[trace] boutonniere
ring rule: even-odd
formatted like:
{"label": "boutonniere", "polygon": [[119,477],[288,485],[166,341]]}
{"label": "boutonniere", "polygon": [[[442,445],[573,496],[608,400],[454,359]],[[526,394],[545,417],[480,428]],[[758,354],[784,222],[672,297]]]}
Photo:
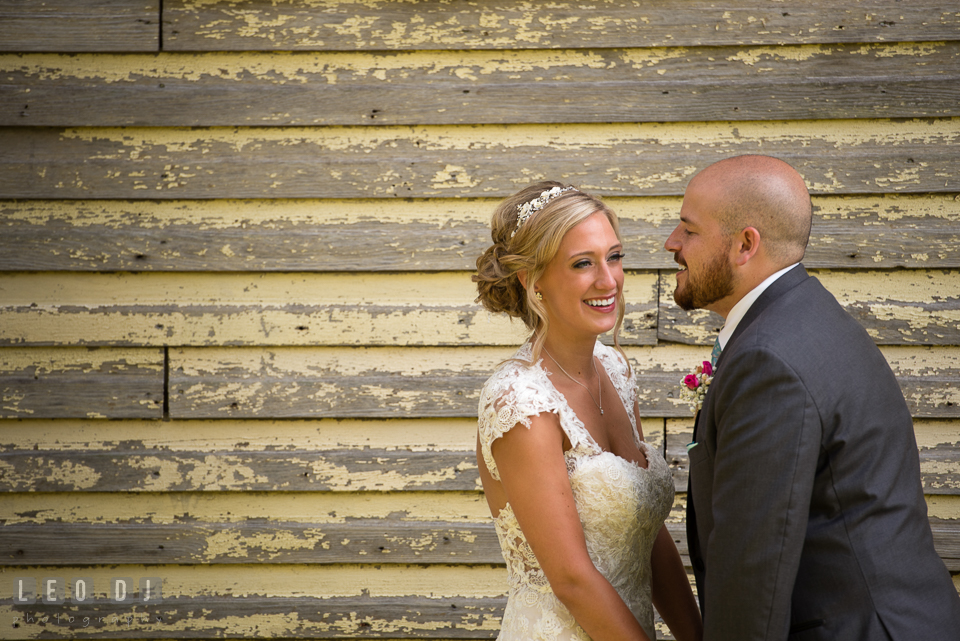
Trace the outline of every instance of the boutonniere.
{"label": "boutonniere", "polygon": [[702,406],[706,394],[713,377],[714,371],[713,367],[709,361],[703,361],[701,365],[698,365],[694,373],[686,375],[682,380],[680,398],[688,403],[693,413],[696,414]]}

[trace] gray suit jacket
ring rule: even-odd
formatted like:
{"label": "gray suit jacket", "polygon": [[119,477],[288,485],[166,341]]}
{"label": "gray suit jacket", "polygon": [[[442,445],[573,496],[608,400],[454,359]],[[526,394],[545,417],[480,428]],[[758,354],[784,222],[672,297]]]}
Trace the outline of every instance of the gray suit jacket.
{"label": "gray suit jacket", "polygon": [[691,448],[688,508],[688,541],[703,611],[706,640],[832,639],[837,640],[960,639],[960,601],[946,568],[934,550],[920,478],[919,458],[910,414],[892,370],[865,331],[800,264],[772,284],[753,304],[723,351],[695,428],[695,446]]}

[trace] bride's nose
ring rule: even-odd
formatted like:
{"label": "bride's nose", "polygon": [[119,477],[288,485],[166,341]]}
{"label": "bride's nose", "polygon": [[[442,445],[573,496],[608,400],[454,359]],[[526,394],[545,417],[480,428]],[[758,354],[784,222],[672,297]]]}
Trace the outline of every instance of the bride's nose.
{"label": "bride's nose", "polygon": [[613,269],[608,263],[603,262],[597,275],[597,279],[595,283],[595,287],[600,290],[609,291],[617,286],[617,281],[614,274]]}

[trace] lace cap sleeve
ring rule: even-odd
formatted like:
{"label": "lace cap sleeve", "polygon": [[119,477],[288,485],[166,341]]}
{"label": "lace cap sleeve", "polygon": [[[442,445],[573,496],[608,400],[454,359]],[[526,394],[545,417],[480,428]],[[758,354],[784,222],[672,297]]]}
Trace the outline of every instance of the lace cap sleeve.
{"label": "lace cap sleeve", "polygon": [[539,366],[527,366],[521,363],[511,361],[502,365],[488,380],[481,390],[478,414],[479,437],[481,453],[488,470],[494,479],[499,480],[500,476],[492,452],[492,443],[518,424],[531,427],[531,417],[546,412],[562,414],[562,399],[552,386]]}

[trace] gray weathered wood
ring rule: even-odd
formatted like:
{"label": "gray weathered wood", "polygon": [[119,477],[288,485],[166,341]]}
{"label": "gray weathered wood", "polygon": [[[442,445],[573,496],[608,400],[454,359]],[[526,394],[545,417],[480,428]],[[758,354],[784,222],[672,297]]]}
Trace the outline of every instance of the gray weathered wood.
{"label": "gray weathered wood", "polygon": [[[907,202],[899,198],[886,197],[871,203],[859,202],[847,204],[847,199],[813,198],[815,214],[809,243],[803,261],[806,266],[814,268],[872,269],[932,267],[960,267],[960,198],[948,198],[938,201],[925,215],[904,211],[903,207]],[[919,205],[923,199],[914,202]]]}
{"label": "gray weathered wood", "polygon": [[550,61],[519,59],[510,65],[499,52],[368,55],[360,64],[339,54],[297,54],[276,59],[277,70],[267,74],[261,69],[269,60],[252,65],[240,56],[171,54],[125,57],[106,67],[99,56],[0,56],[5,91],[0,94],[0,126],[188,126],[472,124],[788,120],[960,116],[960,41],[906,47],[902,44],[811,46],[771,48],[701,48],[651,55],[635,49],[556,53]]}
{"label": "gray weathered wood", "polygon": [[41,2],[30,0],[0,0],[0,52],[127,52],[158,51],[160,39],[160,0],[45,0]]}
{"label": "gray weathered wood", "polygon": [[[925,494],[934,495],[960,495],[960,443],[941,443],[933,447],[920,447],[921,477]],[[686,446],[692,439],[692,419],[689,429],[668,431],[666,441],[666,459],[671,468],[675,485],[678,492],[687,492],[689,467]],[[960,538],[960,524],[952,535]],[[960,557],[954,560],[960,566]]]}
{"label": "gray weathered wood", "polygon": [[[490,314],[478,304],[449,305],[309,304],[274,305],[269,303],[238,305],[226,301],[221,304],[196,305],[171,303],[146,305],[60,305],[39,307],[28,305],[11,307],[0,304],[0,345],[162,346],[172,344],[183,346],[278,345],[369,345],[440,346],[516,345],[527,336],[521,323],[491,322]],[[620,339],[621,345],[655,345],[657,341],[657,311],[655,301],[627,304]]]}
{"label": "gray weathered wood", "polygon": [[507,196],[516,190],[515,176],[541,175],[571,182],[600,195],[681,195],[686,179],[698,169],[730,155],[761,152],[787,160],[802,173],[815,194],[960,192],[960,157],[952,150],[960,144],[960,120],[901,121],[879,121],[859,125],[853,132],[841,121],[812,128],[803,123],[709,123],[701,125],[577,125],[561,131],[549,126],[515,126],[508,131],[494,126],[354,129],[254,128],[243,130],[5,128],[0,131],[0,198],[301,198]]}
{"label": "gray weathered wood", "polygon": [[[88,604],[57,604],[2,605],[17,638],[33,638],[37,635],[55,639],[129,639],[133,630],[139,639],[169,639],[174,630],[179,638],[200,639],[247,638],[262,633],[272,638],[305,639],[379,638],[495,639],[507,597],[452,597],[436,598],[423,596],[371,597],[367,594],[358,597],[244,596],[187,596],[165,597],[159,605],[113,603],[103,598]],[[39,620],[45,615],[49,618],[45,623]]]}
{"label": "gray weathered wood", "polygon": [[[0,271],[337,271],[473,271],[476,259],[491,242],[487,223],[462,219],[462,214],[453,210],[441,220],[378,218],[375,211],[366,220],[327,222],[321,212],[312,220],[291,220],[282,213],[265,217],[249,202],[235,202],[235,218],[228,221],[206,215],[204,202],[184,201],[175,205],[184,215],[168,221],[165,208],[175,203],[80,201],[67,205],[49,201],[0,201]],[[816,216],[804,264],[812,268],[960,268],[960,201],[947,197],[885,197],[866,203],[843,197],[814,197]],[[625,210],[636,206],[634,199],[610,198],[606,199],[621,216],[620,223],[627,250],[624,264],[627,269],[670,269],[676,266],[663,244],[679,217],[680,199],[673,202],[677,217],[658,222],[626,217]],[[480,212],[493,212],[497,201],[478,198],[466,204]],[[930,201],[930,213],[909,211]],[[266,206],[280,209],[285,201],[263,202]]]}
{"label": "gray weathered wood", "polygon": [[[458,352],[456,362],[430,348],[404,348],[403,354],[371,348],[337,350],[298,348],[295,354],[288,349],[183,348],[171,351],[170,382],[170,415],[179,418],[444,417],[468,417],[476,415],[479,390],[498,360],[510,355],[487,348],[466,348]],[[957,416],[955,389],[960,379],[960,373],[950,361],[924,370],[895,369],[913,417],[946,418]],[[688,407],[678,400],[679,382],[687,372],[683,363],[642,365],[637,371],[638,399],[642,417],[688,417]]]}
{"label": "gray weathered wood", "polygon": [[[68,348],[58,351],[40,349],[24,350],[7,348],[0,351],[0,394],[4,398],[0,410],[0,418],[162,418],[164,388],[163,349],[150,348],[100,351],[96,349]],[[25,355],[12,360],[10,354]]]}
{"label": "gray weathered wood", "polygon": [[[171,349],[170,386],[170,415],[174,418],[232,418],[471,417],[476,415],[480,389],[499,359],[509,357],[509,349],[491,363],[486,362],[487,355],[472,370],[469,364],[453,364],[431,348],[405,348],[404,353],[371,351],[352,354],[346,351],[326,352],[322,349],[298,348],[295,368],[287,364],[292,354],[283,348],[236,352],[226,348]],[[667,371],[654,368],[639,374],[641,416],[683,416],[687,409],[671,400],[683,375],[677,370]],[[365,363],[358,372],[352,365],[340,365],[339,358],[363,358]],[[430,364],[419,370],[420,359]]]}
{"label": "gray weathered wood", "polygon": [[292,563],[309,565],[350,563],[377,564],[504,564],[493,522],[477,523],[407,522],[385,519],[368,519],[339,523],[290,523],[273,520],[241,523],[163,523],[105,524],[51,523],[15,525],[6,524],[0,530],[0,565],[73,566],[81,559],[96,559],[98,564],[185,564]]}
{"label": "gray weathered wood", "polygon": [[188,452],[139,448],[89,451],[0,451],[3,473],[0,477],[0,491],[11,492],[128,492],[222,492],[278,491],[293,492],[315,491],[348,492],[379,491],[475,491],[480,489],[476,458],[473,452],[443,451],[413,452],[375,449],[359,450],[223,452]]}
{"label": "gray weathered wood", "polygon": [[[845,292],[837,290],[836,284],[831,282],[829,273],[810,272],[811,276],[820,277],[825,287],[838,297],[845,310],[863,326],[878,345],[960,345],[960,289],[953,273],[923,270],[911,273],[912,285],[932,289],[929,300],[917,300],[916,295],[904,300],[910,292],[895,289],[890,281],[903,272],[892,273],[860,271],[850,275],[859,280],[863,290]],[[712,346],[723,323],[723,318],[718,315],[698,310],[687,312],[679,308],[672,299],[676,284],[675,271],[663,271],[661,275],[661,299],[658,324],[658,336],[661,341]]]}
{"label": "gray weathered wood", "polygon": [[930,518],[931,528],[934,540],[934,545],[950,572],[960,572],[960,521],[935,518]]}
{"label": "gray weathered wood", "polygon": [[[960,434],[954,442],[937,443],[934,447],[920,446],[920,458],[923,468],[923,481],[925,494],[960,494]],[[956,554],[957,558],[960,559],[960,554]]]}
{"label": "gray weathered wood", "polygon": [[705,0],[690,0],[679,5],[669,0],[608,0],[600,2],[556,2],[547,7],[519,0],[508,0],[494,5],[463,0],[423,0],[415,3],[379,2],[356,3],[352,2],[299,3],[294,0],[244,2],[244,11],[236,11],[237,2],[197,3],[187,0],[165,1],[164,45],[167,50],[287,50],[440,49],[693,46],[708,44],[761,44],[947,40],[958,39],[960,19],[950,3],[922,0],[907,3],[894,0],[864,0],[842,3],[824,1],[767,3],[754,0],[738,0],[719,4]]}

